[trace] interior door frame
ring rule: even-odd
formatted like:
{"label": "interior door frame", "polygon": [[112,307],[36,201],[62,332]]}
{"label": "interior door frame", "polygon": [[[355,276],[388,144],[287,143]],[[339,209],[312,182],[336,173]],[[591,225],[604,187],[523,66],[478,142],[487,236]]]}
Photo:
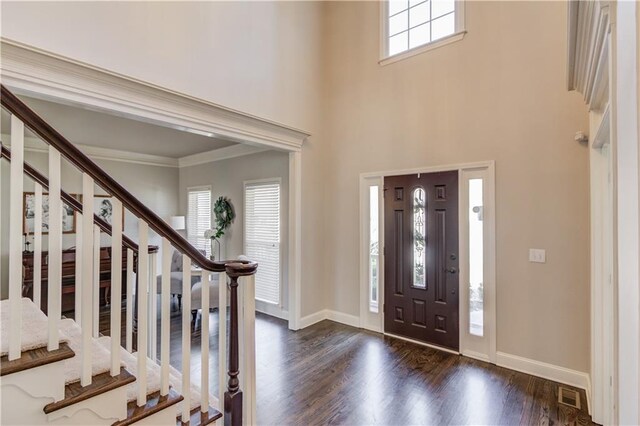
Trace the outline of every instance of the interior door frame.
{"label": "interior door frame", "polygon": [[[427,166],[418,168],[361,173],[359,178],[360,188],[360,327],[394,337],[402,337],[384,332],[384,252],[379,253],[378,290],[378,313],[370,312],[369,304],[369,187],[378,185],[378,215],[379,245],[384,248],[384,212],[383,185],[385,177],[413,174],[423,174],[448,171],[458,171],[459,215],[458,219],[460,263],[459,268],[459,330],[460,336],[459,353],[463,355],[492,363],[496,363],[496,262],[495,225],[495,161],[487,161],[449,165]],[[484,279],[483,283],[484,295],[484,331],[482,339],[468,333],[468,286],[464,285],[468,276],[468,225],[467,214],[468,208],[467,183],[469,178],[482,177],[484,181],[483,190],[484,234]],[[406,339],[425,346],[433,346],[422,342]],[[438,349],[447,350],[434,345]]]}

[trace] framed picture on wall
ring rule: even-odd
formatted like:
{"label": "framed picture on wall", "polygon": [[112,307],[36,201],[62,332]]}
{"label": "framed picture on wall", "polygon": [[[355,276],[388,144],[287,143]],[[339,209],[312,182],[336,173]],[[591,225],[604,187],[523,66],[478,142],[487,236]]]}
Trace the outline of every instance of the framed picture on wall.
{"label": "framed picture on wall", "polygon": [[[23,233],[33,234],[35,230],[34,222],[35,218],[35,194],[32,192],[23,192],[23,199],[24,214],[23,221]],[[67,204],[63,202],[62,221],[62,228],[64,234],[76,233],[76,215],[74,210]],[[43,194],[42,207],[42,234],[48,234],[49,228],[49,194]],[[74,198],[78,198],[77,194],[71,194]]]}
{"label": "framed picture on wall", "polygon": [[[94,214],[106,221],[108,224],[112,225],[113,221],[113,197],[109,195],[94,195]],[[122,210],[122,225],[124,230],[124,225],[125,211],[123,205]]]}

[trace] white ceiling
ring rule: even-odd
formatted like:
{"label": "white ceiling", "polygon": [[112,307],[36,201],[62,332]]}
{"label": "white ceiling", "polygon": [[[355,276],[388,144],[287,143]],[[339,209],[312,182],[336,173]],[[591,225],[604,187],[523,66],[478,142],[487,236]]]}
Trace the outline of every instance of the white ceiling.
{"label": "white ceiling", "polygon": [[[92,111],[24,96],[19,96],[23,101],[53,127],[72,143],[124,151],[174,158],[178,158],[222,148],[237,144],[233,142],[182,131],[99,112]],[[3,109],[1,125],[4,134],[9,127],[9,116]]]}

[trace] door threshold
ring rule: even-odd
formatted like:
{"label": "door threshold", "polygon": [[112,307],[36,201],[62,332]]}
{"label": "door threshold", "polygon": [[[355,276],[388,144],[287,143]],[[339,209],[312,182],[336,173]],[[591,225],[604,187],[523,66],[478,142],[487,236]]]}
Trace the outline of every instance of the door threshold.
{"label": "door threshold", "polygon": [[445,352],[456,355],[461,355],[460,351],[456,351],[451,349],[436,345],[405,337],[389,333],[384,332],[383,335],[386,336],[410,342],[416,344]]}

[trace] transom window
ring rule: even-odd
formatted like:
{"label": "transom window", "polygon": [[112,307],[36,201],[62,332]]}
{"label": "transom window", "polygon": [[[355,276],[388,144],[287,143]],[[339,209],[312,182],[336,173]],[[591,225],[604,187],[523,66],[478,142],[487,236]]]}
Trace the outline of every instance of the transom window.
{"label": "transom window", "polygon": [[384,56],[389,57],[427,45],[462,31],[462,21],[461,17],[462,7],[458,5],[461,0],[390,0],[386,2],[384,15],[386,20],[385,25],[384,45],[385,49]]}

